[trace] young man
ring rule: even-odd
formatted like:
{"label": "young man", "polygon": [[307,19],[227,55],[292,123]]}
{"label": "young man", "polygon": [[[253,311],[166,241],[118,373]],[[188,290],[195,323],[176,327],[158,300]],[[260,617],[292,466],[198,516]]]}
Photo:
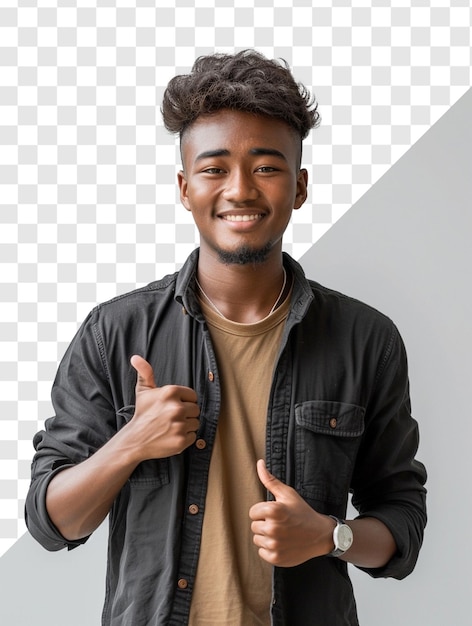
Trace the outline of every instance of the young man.
{"label": "young man", "polygon": [[[405,577],[415,566],[425,524],[425,468],[414,459],[418,442],[417,423],[411,418],[405,353],[399,334],[389,319],[365,305],[306,279],[299,264],[282,252],[282,238],[293,210],[302,207],[307,195],[307,170],[300,169],[302,141],[318,121],[316,104],[285,66],[249,50],[233,55],[214,55],[198,59],[190,74],[172,79],[164,96],[163,113],[167,129],[180,134],[183,167],[178,177],[182,204],[193,214],[202,242],[178,273],[96,307],[85,321],[61,363],[52,392],[56,415],[36,437],[32,482],[25,510],[30,531],[48,550],[79,546],[109,514],[110,532],[104,624],[116,626],[205,625],[248,626],[256,625],[317,626],[358,624],[347,561],[378,577]],[[360,517],[343,522],[350,490]]]}

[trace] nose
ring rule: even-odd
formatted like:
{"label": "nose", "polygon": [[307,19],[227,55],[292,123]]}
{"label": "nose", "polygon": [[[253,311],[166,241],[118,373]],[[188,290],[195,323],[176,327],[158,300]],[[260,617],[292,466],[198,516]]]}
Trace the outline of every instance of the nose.
{"label": "nose", "polygon": [[235,204],[244,204],[256,200],[259,194],[256,183],[250,173],[240,168],[232,171],[227,178],[226,185],[223,195],[226,200]]}

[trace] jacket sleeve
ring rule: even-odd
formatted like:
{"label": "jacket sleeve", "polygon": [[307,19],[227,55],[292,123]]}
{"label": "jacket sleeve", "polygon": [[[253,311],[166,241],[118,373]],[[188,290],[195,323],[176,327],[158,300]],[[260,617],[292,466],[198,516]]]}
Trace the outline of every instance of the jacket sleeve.
{"label": "jacket sleeve", "polygon": [[52,523],[47,513],[45,501],[48,484],[57,473],[88,458],[116,432],[116,416],[108,382],[106,362],[101,351],[95,310],[87,318],[72,341],[61,362],[52,388],[52,402],[56,415],[46,420],[44,429],[36,434],[33,441],[35,452],[32,464],[31,482],[25,505],[25,520],[30,533],[44,547],[49,550],[58,550],[67,546],[69,549],[85,542],[87,538],[73,542],[65,540]]}
{"label": "jacket sleeve", "polygon": [[423,535],[426,524],[426,491],[424,487],[426,480],[426,471],[423,465],[415,459],[419,441],[418,426],[411,414],[406,352],[401,338],[394,325],[388,343],[378,369],[373,389],[366,410],[366,426],[363,442],[360,448],[352,484],[352,503],[359,513],[359,517],[374,517],[383,522],[390,530],[397,544],[397,553],[384,567],[376,569],[361,568],[374,577],[390,577],[401,579],[407,576],[415,566],[423,539]]}

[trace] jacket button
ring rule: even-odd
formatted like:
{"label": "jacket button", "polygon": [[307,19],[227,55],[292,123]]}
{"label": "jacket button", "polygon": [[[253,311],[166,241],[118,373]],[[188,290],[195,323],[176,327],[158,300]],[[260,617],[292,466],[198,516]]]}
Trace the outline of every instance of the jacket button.
{"label": "jacket button", "polygon": [[208,378],[209,382],[213,382],[214,380],[214,373],[211,371],[209,371],[208,374]]}
{"label": "jacket button", "polygon": [[205,440],[203,439],[197,439],[195,443],[195,446],[200,450],[202,450],[206,448],[207,444]]}
{"label": "jacket button", "polygon": [[329,422],[330,427],[333,429],[335,429],[337,425],[337,419],[333,417],[332,417]]}
{"label": "jacket button", "polygon": [[181,577],[178,581],[178,588],[181,589],[186,589],[188,586],[188,582],[186,579],[182,578]]}
{"label": "jacket button", "polygon": [[188,508],[189,513],[193,515],[197,514],[199,512],[199,508],[198,505],[194,504],[191,504]]}

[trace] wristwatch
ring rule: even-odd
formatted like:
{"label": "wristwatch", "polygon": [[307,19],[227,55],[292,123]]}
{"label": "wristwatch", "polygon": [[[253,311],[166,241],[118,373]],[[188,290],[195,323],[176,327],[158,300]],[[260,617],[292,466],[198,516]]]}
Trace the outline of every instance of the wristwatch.
{"label": "wristwatch", "polygon": [[353,542],[353,533],[351,528],[345,522],[330,514],[330,517],[336,521],[336,526],[333,531],[334,550],[327,554],[327,556],[337,557],[343,555],[351,546]]}

